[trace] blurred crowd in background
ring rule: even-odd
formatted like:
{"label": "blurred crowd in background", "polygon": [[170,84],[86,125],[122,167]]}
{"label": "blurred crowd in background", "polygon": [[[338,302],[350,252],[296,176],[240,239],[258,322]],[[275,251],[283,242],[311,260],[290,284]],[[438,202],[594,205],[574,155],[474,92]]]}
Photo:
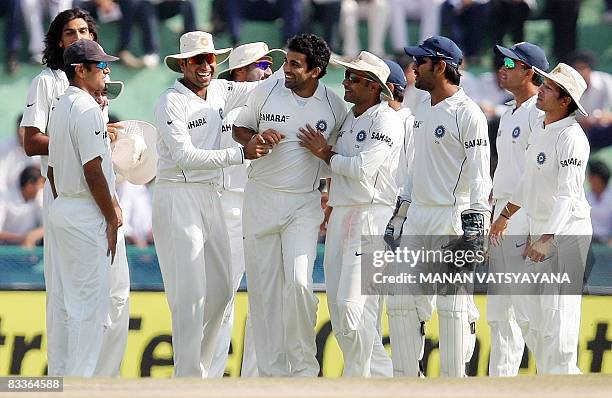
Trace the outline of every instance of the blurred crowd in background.
{"label": "blurred crowd in background", "polygon": [[[477,76],[469,72],[465,67],[482,64],[484,59],[493,57],[492,45],[509,41],[516,43],[524,40],[525,23],[530,19],[550,19],[552,29],[552,52],[548,57],[571,64],[584,77],[588,87],[581,101],[590,115],[580,120],[590,142],[592,153],[612,144],[612,75],[597,69],[597,58],[594,53],[577,49],[577,22],[582,2],[578,0],[225,0],[212,0],[211,19],[205,27],[197,24],[196,0],[0,0],[0,18],[4,19],[5,63],[6,73],[14,73],[18,68],[23,40],[28,39],[29,62],[41,63],[47,22],[64,9],[78,7],[86,9],[101,23],[116,22],[118,43],[105,45],[114,50],[125,66],[132,68],[155,68],[160,62],[159,23],[172,17],[181,16],[183,31],[208,30],[215,35],[226,34],[233,46],[249,41],[241,35],[241,25],[245,20],[266,21],[281,21],[282,42],[294,35],[306,31],[319,32],[330,45],[335,57],[354,57],[364,48],[380,57],[396,59],[404,69],[408,83],[405,93],[404,105],[410,107],[426,93],[413,87],[415,79],[411,59],[404,54],[403,47],[416,44],[433,35],[444,34],[454,39],[465,53],[461,83],[467,94],[479,104],[487,116],[492,147],[492,173],[496,163],[495,141],[499,119],[512,94],[500,88],[498,71],[504,61],[494,58],[491,70]],[[42,242],[41,216],[43,178],[40,174],[39,159],[26,156],[23,147],[23,132],[19,127],[20,116],[15,125],[15,133],[0,144],[0,244],[19,245],[30,248]],[[136,186],[124,181],[117,186],[122,208],[127,241],[139,247],[146,247],[152,243],[151,224],[151,195],[149,186]],[[595,241],[612,246],[612,190],[609,186],[610,171],[605,162],[591,161],[589,167],[590,201]],[[604,0],[606,9],[601,23],[612,23],[612,0]],[[360,23],[366,24],[367,42],[360,42]],[[409,29],[415,23],[419,29]],[[418,38],[409,33],[417,31]]]}

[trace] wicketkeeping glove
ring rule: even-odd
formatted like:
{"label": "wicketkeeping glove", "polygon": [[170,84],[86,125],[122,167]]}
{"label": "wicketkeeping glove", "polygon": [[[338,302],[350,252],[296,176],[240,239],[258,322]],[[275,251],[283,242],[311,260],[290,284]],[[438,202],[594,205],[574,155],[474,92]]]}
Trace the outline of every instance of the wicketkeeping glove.
{"label": "wicketkeeping glove", "polygon": [[[483,254],[488,250],[488,232],[490,221],[490,216],[489,212],[485,212],[469,209],[462,212],[461,216],[463,235],[450,241],[443,249],[455,252],[465,252],[461,254],[465,256],[466,253],[471,252],[471,257],[475,257],[476,252]],[[462,266],[473,271],[475,266],[482,264],[479,262],[467,262]],[[453,263],[452,266],[457,267],[457,263]]]}
{"label": "wicketkeeping glove", "polygon": [[386,227],[384,239],[388,246],[394,251],[399,246],[401,238],[403,227],[407,217],[407,212],[411,202],[398,196],[393,215]]}

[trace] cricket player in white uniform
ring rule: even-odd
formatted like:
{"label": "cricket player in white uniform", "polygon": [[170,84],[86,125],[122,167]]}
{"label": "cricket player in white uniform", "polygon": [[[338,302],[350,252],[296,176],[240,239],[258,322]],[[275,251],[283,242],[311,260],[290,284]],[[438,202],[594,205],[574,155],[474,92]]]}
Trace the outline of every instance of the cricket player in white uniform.
{"label": "cricket player in white uniform", "polygon": [[327,143],[326,138],[309,125],[298,136],[302,145],[330,166],[332,172],[328,206],[333,208],[327,229],[324,263],[329,310],[335,337],[344,355],[344,376],[372,377],[371,363],[375,352],[381,357],[386,357],[387,367],[387,376],[392,377],[392,364],[383,346],[378,324],[381,303],[379,295],[362,293],[362,254],[373,253],[376,236],[384,234],[386,222],[392,214],[393,206],[397,193],[396,172],[402,146],[403,135],[400,118],[381,96],[392,97],[392,93],[386,85],[389,68],[383,60],[368,52],[362,51],[357,58],[349,62],[332,61],[346,68],[343,84],[345,91],[344,100],[353,104],[341,128],[336,142],[333,147]]}
{"label": "cricket player in white uniform", "polygon": [[[245,271],[242,226],[242,210],[244,198],[244,190],[247,179],[247,167],[249,163],[246,163],[221,169],[222,177],[221,202],[230,240],[233,292],[232,301],[224,316],[216,351],[210,373],[210,377],[222,377],[226,366],[231,338],[234,318],[234,297],[239,287]],[[266,43],[256,42],[242,45],[233,49],[229,57],[229,67],[219,74],[218,78],[237,82],[265,80],[271,76],[275,65],[277,70],[282,64],[285,52],[279,49],[269,49]],[[243,349],[241,376],[256,376],[257,372],[254,346],[252,340],[252,328],[250,324],[250,318],[247,319]],[[232,124],[242,109],[236,107],[225,116],[221,129],[220,149],[241,146],[232,138]]]}
{"label": "cricket player in white uniform", "polygon": [[[538,93],[536,106],[544,112],[544,116],[532,132],[529,145],[525,155],[526,160],[524,173],[510,201],[502,210],[491,228],[491,235],[495,243],[499,244],[499,238],[507,231],[510,218],[523,207],[528,217],[530,237],[525,253],[526,257],[525,268],[555,272],[571,272],[576,269],[584,270],[592,230],[589,206],[585,196],[584,187],[586,170],[590,149],[586,135],[576,120],[576,113],[587,115],[579,101],[586,88],[586,83],[577,71],[561,62],[549,74],[534,67],[535,72],[545,79]],[[575,290],[569,293],[543,291],[532,304],[535,308],[536,319],[530,320],[539,326],[535,352],[536,363],[539,374],[578,374],[577,359],[577,350],[580,320],[582,278],[581,274]]]}
{"label": "cricket player in white uniform", "polygon": [[234,139],[244,145],[251,141],[264,140],[274,145],[270,154],[250,163],[246,188],[243,219],[244,247],[249,296],[249,309],[252,321],[259,376],[317,376],[320,372],[316,357],[315,328],[318,301],[313,292],[312,278],[319,227],[323,219],[318,188],[324,163],[300,145],[297,136],[299,129],[309,124],[313,126],[327,138],[340,128],[346,114],[345,102],[318,80],[325,75],[331,52],[324,40],[312,33],[293,37],[288,41],[286,61],[283,67],[285,79],[266,81],[252,93],[248,102],[234,123],[233,130]]}
{"label": "cricket player in white uniform", "polygon": [[244,163],[244,159],[267,153],[268,147],[253,140],[248,157],[241,146],[219,150],[219,145],[223,116],[233,109],[244,105],[248,94],[258,83],[238,83],[212,78],[217,64],[227,60],[230,49],[215,49],[211,34],[204,32],[189,32],[180,37],[180,53],[167,56],[164,61],[170,69],[183,75],[159,97],[155,111],[155,116],[158,135],[157,148],[159,157],[156,184],[153,196],[153,233],[168,302],[172,315],[174,362],[174,375],[180,377],[208,377],[224,313],[232,299],[231,256],[228,235],[218,194],[221,168]]}
{"label": "cricket player in white uniform", "polygon": [[55,198],[48,215],[55,237],[57,254],[54,273],[54,281],[59,280],[61,285],[53,283],[53,288],[61,294],[66,308],[68,332],[65,374],[69,376],[94,377],[102,350],[105,327],[108,323],[110,273],[116,250],[117,230],[121,222],[121,211],[115,196],[115,176],[113,171],[110,149],[110,141],[101,109],[93,97],[96,91],[105,89],[104,76],[109,73],[108,63],[119,58],[108,56],[96,42],[88,39],[81,39],[66,48],[63,55],[66,74],[71,84],[53,105],[48,125],[49,141],[48,178]]}
{"label": "cricket player in white uniform", "polygon": [[[414,136],[415,153],[413,167],[410,171],[402,194],[399,198],[394,216],[389,223],[385,238],[393,246],[397,245],[403,232],[402,245],[413,251],[425,249],[438,250],[449,244],[449,236],[463,235],[457,242],[467,242],[471,236],[483,238],[490,216],[488,199],[492,184],[489,173],[489,148],[486,118],[476,104],[468,98],[459,86],[460,76],[458,68],[462,60],[461,50],[447,37],[433,36],[418,46],[405,48],[406,53],[415,57],[416,87],[429,92],[431,97],[417,104],[415,111]],[[441,375],[460,377],[466,375],[466,365],[473,352],[475,337],[474,325],[478,315],[470,294],[439,294],[435,296],[411,288],[407,291],[399,290],[388,298],[387,308],[391,333],[398,337],[392,347],[394,359],[397,355],[402,367],[394,369],[397,375],[417,376],[421,373],[420,364],[424,346],[424,324],[431,318],[436,298],[440,325],[440,351]],[[427,265],[417,264],[417,269],[430,270]]]}
{"label": "cricket player in white uniform", "polygon": [[[48,144],[47,127],[52,104],[63,93],[69,84],[63,69],[63,52],[66,47],[82,38],[97,40],[97,30],[95,22],[88,12],[78,9],[69,9],[58,14],[52,22],[47,33],[44,60],[47,66],[31,83],[21,125],[25,128],[24,149],[29,156],[41,155],[42,173],[46,175]],[[111,272],[111,307],[109,311],[110,322],[105,332],[105,345],[97,374],[103,376],[117,376],[127,341],[129,318],[128,302],[129,292],[129,274],[123,236],[123,228],[119,228],[117,258]],[[49,375],[65,375],[65,365],[62,361],[66,357],[67,341],[66,311],[61,295],[61,284],[57,293],[53,291],[53,252],[54,234],[50,232],[50,226],[47,222],[48,211],[53,200],[48,182],[43,192],[44,200],[43,224],[47,230],[44,247],[44,266],[47,301],[46,313],[48,370]],[[108,123],[107,130],[112,139],[116,126]]]}
{"label": "cricket player in white uniform", "polygon": [[[538,119],[542,113],[536,106],[538,88],[542,80],[531,68],[536,67],[542,70],[548,70],[549,65],[543,50],[534,44],[523,42],[509,48],[495,46],[496,55],[504,57],[504,63],[500,72],[500,86],[511,92],[514,98],[505,113],[501,116],[497,138],[498,161],[493,181],[494,218],[498,217],[501,211],[510,199],[523,173],[525,162],[525,154],[532,131],[537,127]],[[516,376],[519,370],[526,340],[531,351],[535,348],[535,326],[529,323],[529,312],[531,305],[531,297],[525,294],[493,294],[487,296],[487,319],[491,334],[491,350],[489,364],[489,376]],[[507,234],[513,237],[505,245],[490,248],[489,272],[511,272],[522,268],[524,262],[522,255],[525,241],[530,232],[525,213],[521,211],[516,213],[508,228]]]}

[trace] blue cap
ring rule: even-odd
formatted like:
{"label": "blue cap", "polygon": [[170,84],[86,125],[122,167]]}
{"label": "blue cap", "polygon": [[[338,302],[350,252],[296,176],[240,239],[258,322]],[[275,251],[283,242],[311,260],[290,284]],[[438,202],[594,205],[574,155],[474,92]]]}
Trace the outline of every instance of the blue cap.
{"label": "blue cap", "polygon": [[404,50],[408,55],[415,57],[428,57],[444,59],[447,63],[456,68],[462,63],[463,55],[459,47],[449,38],[442,36],[432,36],[419,45],[419,46],[405,47]]}
{"label": "blue cap", "polygon": [[392,60],[384,59],[383,61],[386,63],[390,70],[390,74],[389,75],[386,82],[389,83],[400,86],[403,89],[405,89],[407,85],[407,81],[403,70],[399,64]]}
{"label": "blue cap", "polygon": [[520,61],[531,67],[535,67],[542,70],[547,71],[549,68],[549,63],[543,49],[536,45],[528,42],[522,42],[516,44],[509,48],[509,49],[499,45],[495,45],[495,51],[509,58]]}

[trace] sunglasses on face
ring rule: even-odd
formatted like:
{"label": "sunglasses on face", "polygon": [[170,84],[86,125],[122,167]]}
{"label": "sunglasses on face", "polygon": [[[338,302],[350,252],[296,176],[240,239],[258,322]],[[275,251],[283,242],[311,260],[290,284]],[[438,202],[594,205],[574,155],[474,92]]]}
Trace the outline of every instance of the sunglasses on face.
{"label": "sunglasses on face", "polygon": [[265,71],[266,70],[270,67],[272,66],[272,62],[265,60],[263,61],[259,61],[254,63],[254,67]]}
{"label": "sunglasses on face", "polygon": [[187,64],[192,65],[201,65],[205,62],[210,65],[216,62],[216,55],[211,53],[206,53],[202,54],[199,54],[194,56],[187,59]]}
{"label": "sunglasses on face", "polygon": [[[96,68],[103,70],[107,68],[108,67],[108,63],[104,61],[101,61],[94,64]],[[82,65],[84,63],[75,63],[73,64],[70,65],[72,66]]]}
{"label": "sunglasses on face", "polygon": [[354,73],[347,70],[348,71],[345,71],[344,79],[349,81],[350,83],[355,84],[363,80],[368,80],[366,81],[374,82],[374,80],[364,77],[357,75]]}
{"label": "sunglasses on face", "polygon": [[528,69],[529,68],[527,65],[523,65],[517,61],[514,60],[508,57],[504,57],[503,62],[504,60],[504,65],[503,63],[504,68],[509,69],[513,69],[517,67],[518,66],[523,66],[524,69]]}
{"label": "sunglasses on face", "polygon": [[426,63],[427,62],[425,58],[426,57],[413,57],[415,63],[417,67],[422,65]]}

